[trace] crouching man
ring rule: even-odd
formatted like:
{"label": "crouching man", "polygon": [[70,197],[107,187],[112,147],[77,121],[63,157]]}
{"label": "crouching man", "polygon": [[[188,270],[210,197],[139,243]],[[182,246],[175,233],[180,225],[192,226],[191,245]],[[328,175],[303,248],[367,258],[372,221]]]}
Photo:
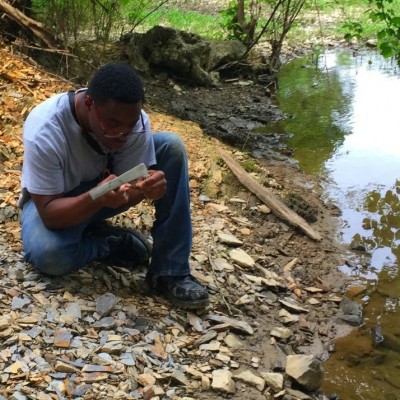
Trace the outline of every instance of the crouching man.
{"label": "crouching man", "polygon": [[[179,137],[170,133],[151,133],[149,118],[143,109],[144,93],[142,82],[134,70],[126,64],[112,63],[103,66],[95,73],[87,88],[56,95],[35,107],[27,118],[23,129],[24,157],[19,205],[22,209],[22,237],[26,260],[43,273],[55,276],[71,273],[95,260],[108,260],[112,263],[130,267],[147,262],[149,267],[146,279],[152,288],[180,307],[191,309],[203,308],[209,304],[208,291],[190,275],[189,260],[192,238],[187,158],[185,148]],[[151,231],[153,242],[152,247],[145,237],[138,232],[109,224],[105,220],[135,206],[144,199],[153,200],[155,208],[155,220]],[[142,162],[148,167],[148,177],[128,183],[93,200],[88,191],[105,183]]]}

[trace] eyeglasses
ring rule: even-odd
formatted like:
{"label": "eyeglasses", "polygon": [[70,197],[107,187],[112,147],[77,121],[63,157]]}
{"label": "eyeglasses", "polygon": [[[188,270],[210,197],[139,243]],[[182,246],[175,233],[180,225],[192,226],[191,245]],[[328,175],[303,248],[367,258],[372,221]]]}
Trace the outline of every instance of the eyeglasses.
{"label": "eyeglasses", "polygon": [[[115,134],[111,134],[105,133],[108,131],[117,129],[117,127],[107,127],[103,120],[95,103],[93,101],[93,104],[95,111],[96,116],[100,124],[100,126],[103,131],[103,136],[106,138],[113,139],[121,137],[126,137],[134,134],[138,134],[145,133],[146,130],[142,111],[140,111],[140,118],[142,126],[142,130],[136,131],[132,130],[128,132],[120,132]],[[134,128],[139,120],[139,119],[135,122]]]}

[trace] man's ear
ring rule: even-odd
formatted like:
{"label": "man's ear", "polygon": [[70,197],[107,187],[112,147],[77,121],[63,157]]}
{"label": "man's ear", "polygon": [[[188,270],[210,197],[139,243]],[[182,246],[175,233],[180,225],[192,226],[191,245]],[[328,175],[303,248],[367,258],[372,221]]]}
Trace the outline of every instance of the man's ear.
{"label": "man's ear", "polygon": [[88,109],[89,110],[90,110],[92,105],[94,104],[93,100],[90,96],[86,96],[84,102],[86,106]]}

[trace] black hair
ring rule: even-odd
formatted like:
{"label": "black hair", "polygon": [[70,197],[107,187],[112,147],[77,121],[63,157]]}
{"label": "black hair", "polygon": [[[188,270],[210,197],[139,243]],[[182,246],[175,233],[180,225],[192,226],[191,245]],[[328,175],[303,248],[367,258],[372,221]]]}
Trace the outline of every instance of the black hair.
{"label": "black hair", "polygon": [[87,95],[90,95],[94,101],[101,104],[109,100],[115,100],[127,104],[134,104],[144,100],[144,89],[141,79],[133,68],[127,64],[121,63],[108,63],[103,66],[95,73],[90,82],[87,91]]}

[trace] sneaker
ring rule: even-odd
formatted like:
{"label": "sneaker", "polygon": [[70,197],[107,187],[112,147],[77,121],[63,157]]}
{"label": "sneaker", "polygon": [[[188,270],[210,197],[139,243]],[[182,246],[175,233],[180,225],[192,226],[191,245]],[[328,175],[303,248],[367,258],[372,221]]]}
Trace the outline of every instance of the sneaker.
{"label": "sneaker", "polygon": [[151,245],[147,238],[140,233],[132,229],[125,228],[109,224],[103,220],[90,225],[87,229],[85,233],[105,240],[109,248],[109,255],[104,259],[116,266],[130,267],[134,267],[140,264],[148,264],[151,254]]}
{"label": "sneaker", "polygon": [[162,276],[157,278],[157,282],[152,284],[153,280],[150,273],[145,277],[150,286],[169,300],[172,304],[185,309],[199,309],[207,307],[209,304],[209,295],[207,289],[200,284],[195,278],[190,275],[184,276]]}

